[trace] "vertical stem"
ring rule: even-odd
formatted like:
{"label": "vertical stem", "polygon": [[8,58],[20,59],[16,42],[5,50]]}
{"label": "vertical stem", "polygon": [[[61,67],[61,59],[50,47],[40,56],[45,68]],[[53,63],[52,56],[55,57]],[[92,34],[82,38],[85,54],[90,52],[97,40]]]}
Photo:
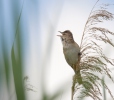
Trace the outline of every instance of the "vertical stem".
{"label": "vertical stem", "polygon": [[106,100],[106,94],[104,84],[104,76],[103,75],[102,80],[103,92],[103,100]]}
{"label": "vertical stem", "polygon": [[81,48],[83,40],[85,34],[86,26],[89,20],[90,16],[93,11],[93,10],[98,2],[100,0],[97,0],[90,12],[90,13],[87,20],[85,25],[84,28],[83,34],[82,37],[80,47]]}
{"label": "vertical stem", "polygon": [[[73,100],[74,93],[75,85],[76,81],[75,83],[76,79],[76,76],[75,78],[76,73],[75,73],[74,76],[73,77],[73,81],[71,89],[71,100]],[[75,69],[76,66],[73,66],[74,70],[74,72],[77,72],[76,71],[76,67]]]}
{"label": "vertical stem", "polygon": [[71,100],[73,100],[74,92],[75,87],[75,83],[76,79],[74,74],[73,79],[73,83],[71,89]]}

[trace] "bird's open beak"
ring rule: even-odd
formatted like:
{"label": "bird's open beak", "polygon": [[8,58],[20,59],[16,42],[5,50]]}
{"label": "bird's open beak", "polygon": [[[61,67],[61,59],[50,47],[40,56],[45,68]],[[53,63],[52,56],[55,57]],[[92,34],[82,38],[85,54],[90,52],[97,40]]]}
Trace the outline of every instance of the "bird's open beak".
{"label": "bird's open beak", "polygon": [[[56,36],[62,37],[62,35],[58,35]],[[62,34],[64,32],[58,31],[59,32]]]}

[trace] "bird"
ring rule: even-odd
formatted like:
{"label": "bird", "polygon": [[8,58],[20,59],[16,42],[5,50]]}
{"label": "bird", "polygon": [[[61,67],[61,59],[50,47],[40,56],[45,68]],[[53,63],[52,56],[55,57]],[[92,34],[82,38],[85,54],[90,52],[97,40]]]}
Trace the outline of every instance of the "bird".
{"label": "bird", "polygon": [[79,45],[74,41],[73,35],[71,31],[70,30],[66,30],[62,32],[61,31],[57,31],[61,33],[61,35],[56,35],[60,37],[63,47],[63,53],[67,63],[69,64],[67,65],[70,65],[74,71],[76,75],[77,77],[78,75],[77,82],[80,84],[82,84],[82,76],[81,78],[79,63],[81,54]]}

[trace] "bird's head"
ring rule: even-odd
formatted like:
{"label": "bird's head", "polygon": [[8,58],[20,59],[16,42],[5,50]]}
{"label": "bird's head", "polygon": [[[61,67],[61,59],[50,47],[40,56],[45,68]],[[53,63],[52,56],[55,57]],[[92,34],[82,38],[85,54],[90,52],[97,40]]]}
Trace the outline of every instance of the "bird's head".
{"label": "bird's head", "polygon": [[73,35],[72,34],[69,30],[65,30],[64,32],[58,31],[62,34],[60,35],[56,35],[60,37],[63,45],[63,47],[69,46],[67,45],[74,43]]}
{"label": "bird's head", "polygon": [[68,30],[63,31],[65,32],[58,31],[62,34],[60,35],[56,35],[60,37],[62,41],[66,41],[73,40],[74,41],[72,33]]}

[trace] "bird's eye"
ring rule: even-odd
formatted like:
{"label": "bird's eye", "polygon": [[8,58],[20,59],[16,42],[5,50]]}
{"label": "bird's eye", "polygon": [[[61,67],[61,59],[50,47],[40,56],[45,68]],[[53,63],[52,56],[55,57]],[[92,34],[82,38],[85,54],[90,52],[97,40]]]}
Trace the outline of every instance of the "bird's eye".
{"label": "bird's eye", "polygon": [[62,34],[65,35],[65,33]]}

